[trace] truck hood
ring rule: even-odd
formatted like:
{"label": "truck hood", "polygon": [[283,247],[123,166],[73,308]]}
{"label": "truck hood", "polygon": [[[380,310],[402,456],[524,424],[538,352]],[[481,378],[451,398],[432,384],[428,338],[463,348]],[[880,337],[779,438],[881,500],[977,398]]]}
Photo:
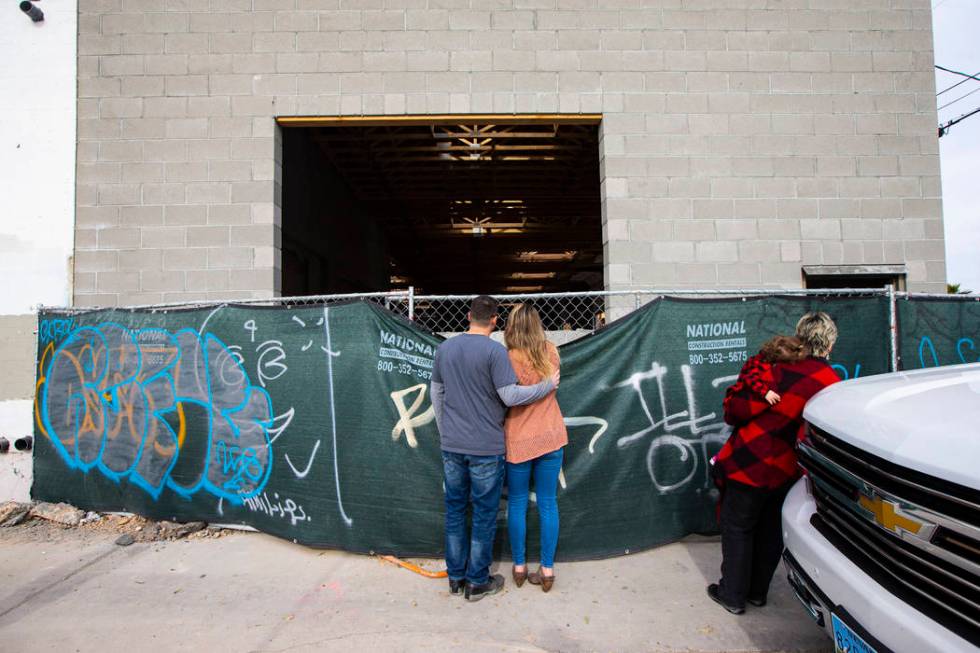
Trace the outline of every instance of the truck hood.
{"label": "truck hood", "polygon": [[879,375],[838,383],[824,389],[808,402],[804,411],[805,419],[826,432],[872,454],[901,466],[980,490],[980,363],[975,363]]}

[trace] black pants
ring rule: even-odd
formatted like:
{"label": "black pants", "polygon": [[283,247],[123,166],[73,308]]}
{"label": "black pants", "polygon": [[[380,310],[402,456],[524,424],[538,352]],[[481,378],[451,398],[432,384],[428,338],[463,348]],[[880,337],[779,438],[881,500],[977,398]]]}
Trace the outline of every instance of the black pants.
{"label": "black pants", "polygon": [[747,598],[762,599],[766,597],[771,579],[779,563],[783,548],[781,524],[781,507],[792,482],[774,490],[753,487],[738,482],[726,481],[720,512],[723,560],[719,594],[724,602],[734,607],[744,607]]}

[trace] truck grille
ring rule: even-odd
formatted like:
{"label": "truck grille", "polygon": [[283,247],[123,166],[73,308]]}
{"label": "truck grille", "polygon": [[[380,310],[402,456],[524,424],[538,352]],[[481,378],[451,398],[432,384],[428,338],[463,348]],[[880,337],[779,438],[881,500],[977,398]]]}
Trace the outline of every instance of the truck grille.
{"label": "truck grille", "polygon": [[806,438],[799,446],[800,462],[808,474],[810,489],[818,506],[813,525],[845,555],[887,589],[945,627],[972,642],[980,642],[980,492],[889,463],[809,425]]}

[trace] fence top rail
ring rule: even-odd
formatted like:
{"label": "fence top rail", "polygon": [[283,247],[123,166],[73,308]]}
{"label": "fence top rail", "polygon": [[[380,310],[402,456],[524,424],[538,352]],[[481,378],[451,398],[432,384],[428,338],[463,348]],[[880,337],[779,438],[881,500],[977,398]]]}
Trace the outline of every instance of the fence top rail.
{"label": "fence top rail", "polygon": [[79,313],[102,311],[122,311],[145,310],[153,311],[192,308],[204,308],[216,306],[241,305],[274,305],[311,304],[349,300],[368,299],[408,299],[410,291],[391,291],[386,292],[354,293],[319,295],[219,300],[207,300],[166,303],[119,306],[48,306],[39,304],[36,309],[40,311],[45,309],[64,312]]}
{"label": "fence top rail", "polygon": [[[232,305],[285,305],[310,304],[365,299],[388,299],[409,301],[416,303],[423,301],[462,301],[471,300],[479,294],[416,294],[413,289],[393,291],[316,295],[224,300],[209,300],[118,306],[37,306],[38,311],[45,309],[69,313],[84,313],[115,310],[122,311],[144,310],[153,312],[157,311]],[[888,287],[871,288],[811,289],[751,288],[701,289],[674,288],[664,289],[639,288],[635,289],[544,293],[495,294],[491,296],[499,300],[508,301],[602,297],[641,296],[666,297],[677,296],[829,296],[868,295],[888,295]],[[970,297],[962,295],[932,295],[924,293],[895,293],[900,296],[917,297]]]}
{"label": "fence top rail", "polygon": [[980,301],[980,293],[925,293],[900,291],[895,293],[897,298],[910,299],[949,299],[963,301]]}
{"label": "fence top rail", "polygon": [[[520,300],[562,298],[632,296],[640,295],[655,296],[718,296],[722,295],[747,296],[760,296],[809,295],[816,296],[839,295],[888,295],[888,290],[880,287],[870,288],[816,289],[735,288],[731,289],[637,289],[606,291],[567,292],[557,293],[490,294],[492,298],[506,300]],[[415,294],[415,302],[424,301],[471,300],[479,295],[476,294],[430,295]]]}

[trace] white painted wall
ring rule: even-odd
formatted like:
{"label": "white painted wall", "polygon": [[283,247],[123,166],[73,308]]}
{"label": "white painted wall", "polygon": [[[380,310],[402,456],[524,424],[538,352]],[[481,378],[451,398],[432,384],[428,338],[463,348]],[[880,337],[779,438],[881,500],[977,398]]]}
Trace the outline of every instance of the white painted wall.
{"label": "white painted wall", "polygon": [[36,4],[46,13],[44,22],[34,23],[20,11],[16,2],[6,2],[0,16],[0,131],[0,197],[3,203],[0,213],[0,276],[15,283],[6,283],[0,298],[0,314],[25,314],[36,304],[65,305],[70,301],[70,259],[73,247],[76,110],[76,64],[77,0],[45,0]]}
{"label": "white painted wall", "polygon": [[[71,257],[73,252],[76,137],[77,0],[45,0],[36,4],[46,14],[43,23],[33,23],[13,1],[6,2],[0,12],[0,133],[0,279],[4,282],[0,295],[0,321],[4,316],[29,314],[37,304],[66,305],[71,301]],[[19,453],[0,454],[0,500],[26,500],[30,485],[31,455]],[[17,436],[32,432],[32,401],[0,401],[0,435]],[[23,355],[32,362],[35,355],[30,343],[25,343]]]}

